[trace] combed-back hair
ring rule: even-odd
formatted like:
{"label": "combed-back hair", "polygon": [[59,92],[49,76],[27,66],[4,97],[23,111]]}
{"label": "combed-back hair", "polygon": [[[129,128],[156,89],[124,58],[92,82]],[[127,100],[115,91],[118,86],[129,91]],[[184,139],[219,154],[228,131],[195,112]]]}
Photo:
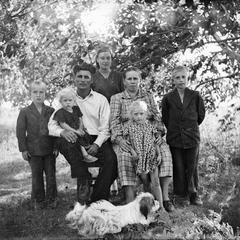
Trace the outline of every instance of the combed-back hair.
{"label": "combed-back hair", "polygon": [[188,75],[188,70],[186,66],[180,65],[176,65],[178,66],[175,66],[172,72],[172,78],[174,78],[175,74],[178,72],[182,71],[186,71]]}
{"label": "combed-back hair", "polygon": [[92,74],[94,74],[96,72],[96,68],[90,64],[84,62],[78,65],[75,65],[73,69],[73,72],[75,76],[79,71],[88,71]]}

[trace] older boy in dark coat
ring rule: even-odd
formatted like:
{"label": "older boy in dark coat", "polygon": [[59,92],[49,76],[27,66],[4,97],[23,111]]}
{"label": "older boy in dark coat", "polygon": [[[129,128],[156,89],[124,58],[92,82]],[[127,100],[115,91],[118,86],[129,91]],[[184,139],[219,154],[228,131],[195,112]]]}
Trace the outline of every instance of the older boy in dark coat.
{"label": "older boy in dark coat", "polygon": [[[48,122],[50,117],[54,111],[54,109],[44,104],[46,86],[42,81],[37,81],[30,84],[30,89],[32,101],[31,105],[21,109],[17,121],[17,126],[16,131],[18,142],[19,150],[22,154],[23,159],[29,162],[32,173],[32,203],[35,207],[42,208],[44,207],[44,203],[55,208],[57,191],[56,187],[55,164],[56,162],[54,152],[54,138],[48,135]],[[46,178],[46,192],[45,194],[43,172],[45,172]]]}
{"label": "older boy in dark coat", "polygon": [[202,201],[197,193],[198,187],[198,165],[199,151],[200,137],[199,126],[205,118],[205,109],[203,100],[199,93],[199,92],[191,90],[187,87],[188,73],[186,68],[182,66],[177,66],[173,72],[173,80],[176,88],[171,92],[165,95],[162,100],[162,119],[167,129],[167,134],[166,138],[171,150],[173,161],[173,180],[174,194],[181,196],[184,204],[202,205]]}

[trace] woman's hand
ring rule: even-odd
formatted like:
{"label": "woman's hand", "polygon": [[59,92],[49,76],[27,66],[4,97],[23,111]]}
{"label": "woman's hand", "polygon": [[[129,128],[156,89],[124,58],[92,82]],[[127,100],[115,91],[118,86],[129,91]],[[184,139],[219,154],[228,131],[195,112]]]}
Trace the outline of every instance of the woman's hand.
{"label": "woman's hand", "polygon": [[122,139],[121,141],[120,139],[119,145],[121,150],[127,152],[129,152],[131,150],[130,143],[129,141]]}

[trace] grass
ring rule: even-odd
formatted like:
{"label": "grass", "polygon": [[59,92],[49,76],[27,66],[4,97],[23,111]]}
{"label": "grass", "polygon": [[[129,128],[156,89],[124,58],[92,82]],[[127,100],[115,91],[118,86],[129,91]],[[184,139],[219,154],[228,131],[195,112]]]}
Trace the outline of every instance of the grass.
{"label": "grass", "polygon": [[[201,128],[202,136],[202,140],[200,156],[200,193],[205,206],[201,207],[192,206],[186,207],[182,207],[176,198],[175,204],[176,210],[170,214],[164,214],[158,217],[157,222],[152,224],[148,227],[140,225],[134,225],[125,227],[122,232],[117,234],[105,235],[103,239],[194,239],[201,239],[204,237],[208,239],[240,239],[237,231],[240,226],[240,166],[240,161],[239,138],[239,131],[224,133],[219,133],[212,123],[212,119],[206,121]],[[21,239],[28,240],[33,239],[40,240],[60,239],[58,240],[73,239],[81,239],[77,232],[68,228],[65,219],[66,214],[70,211],[76,199],[75,182],[70,176],[70,170],[69,166],[63,157],[59,156],[57,160],[57,180],[59,196],[59,204],[56,209],[46,210],[31,210],[30,205],[31,175],[30,168],[27,162],[23,160],[17,148],[17,144],[13,128],[7,128],[2,126],[0,131],[0,150],[1,154],[0,163],[0,239]]]}

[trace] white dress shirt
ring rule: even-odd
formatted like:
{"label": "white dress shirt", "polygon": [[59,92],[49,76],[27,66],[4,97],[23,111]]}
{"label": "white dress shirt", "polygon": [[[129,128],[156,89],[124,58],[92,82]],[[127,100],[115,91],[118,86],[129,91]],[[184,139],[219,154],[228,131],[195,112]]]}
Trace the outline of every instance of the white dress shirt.
{"label": "white dress shirt", "polygon": [[[101,94],[100,94],[92,90],[91,91],[88,96],[83,99],[77,94],[76,101],[77,105],[79,106],[81,111],[83,115],[82,117],[84,126],[87,130],[90,135],[96,135],[98,136],[94,143],[101,147],[104,142],[110,137],[109,123],[110,115],[110,107],[107,98]],[[49,135],[60,137],[60,135],[63,130],[59,124],[52,118],[57,110],[57,108],[52,115],[48,123]]]}

